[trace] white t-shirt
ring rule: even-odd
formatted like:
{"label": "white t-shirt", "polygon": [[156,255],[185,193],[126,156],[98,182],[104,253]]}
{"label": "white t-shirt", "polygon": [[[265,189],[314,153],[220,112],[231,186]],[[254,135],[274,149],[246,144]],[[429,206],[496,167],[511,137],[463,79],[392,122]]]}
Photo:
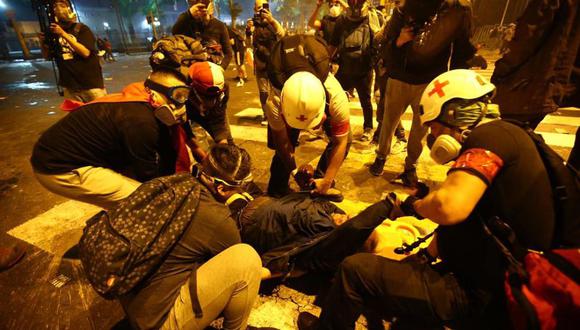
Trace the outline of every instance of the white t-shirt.
{"label": "white t-shirt", "polygon": [[[350,107],[348,99],[338,80],[330,73],[324,83],[328,96],[327,102],[329,106],[329,116],[325,119],[330,121],[332,136],[343,136],[349,133],[350,127]],[[267,119],[271,129],[278,131],[287,129],[287,125],[280,113],[280,97],[281,91],[271,87],[271,91],[265,107]]]}

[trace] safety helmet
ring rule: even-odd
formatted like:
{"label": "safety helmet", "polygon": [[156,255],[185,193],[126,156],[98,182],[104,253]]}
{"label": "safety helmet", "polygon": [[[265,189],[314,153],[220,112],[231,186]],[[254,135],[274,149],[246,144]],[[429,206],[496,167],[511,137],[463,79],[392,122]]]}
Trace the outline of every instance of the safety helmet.
{"label": "safety helmet", "polygon": [[191,65],[189,69],[189,76],[192,82],[191,84],[195,91],[203,96],[217,96],[224,91],[225,83],[224,73],[222,67],[209,61],[205,61],[203,62],[196,62]]}
{"label": "safety helmet", "polygon": [[465,69],[459,69],[446,72],[438,76],[428,84],[422,95],[420,102],[420,118],[422,124],[435,120],[439,117],[446,103],[452,100],[475,100],[483,98],[485,96],[492,96],[495,90],[495,86],[485,78],[474,71]]}
{"label": "safety helmet", "polygon": [[320,80],[312,73],[302,71],[293,74],[284,84],[281,94],[281,112],[287,124],[292,127],[298,129],[308,129],[313,128],[320,124],[323,118],[326,104],[326,93],[325,88]]}

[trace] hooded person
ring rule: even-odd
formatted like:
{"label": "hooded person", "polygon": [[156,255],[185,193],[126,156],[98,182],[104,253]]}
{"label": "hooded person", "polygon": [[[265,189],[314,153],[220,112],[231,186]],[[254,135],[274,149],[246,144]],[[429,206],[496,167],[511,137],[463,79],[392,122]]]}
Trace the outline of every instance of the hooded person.
{"label": "hooded person", "polygon": [[35,145],[32,153],[31,162],[36,177],[40,184],[52,192],[73,199],[96,205],[106,209],[114,207],[118,201],[128,196],[143,182],[153,178],[182,171],[189,171],[190,161],[185,145],[185,134],[180,125],[186,121],[185,104],[190,94],[190,88],[181,75],[173,71],[158,70],[151,73],[145,82],[130,84],[121,93],[109,95],[86,104],[70,102],[63,104],[71,112],[43,133]]}
{"label": "hooded person", "polygon": [[500,119],[498,109],[489,102],[496,87],[476,72],[469,70],[452,70],[438,76],[427,85],[421,99],[421,121],[430,131],[432,143],[431,154],[436,162],[445,163],[454,160],[445,180],[437,189],[421,199],[411,195],[400,205],[404,214],[419,219],[427,218],[439,225],[434,238],[427,248],[401,261],[395,261],[367,254],[359,254],[348,258],[342,263],[328,297],[328,303],[323,307],[320,320],[306,314],[299,319],[299,329],[330,328],[351,329],[365,306],[375,309],[388,319],[397,318],[397,327],[412,328],[467,328],[498,329],[511,328],[504,289],[505,257],[485,231],[483,223],[497,217],[510,227],[523,247],[543,252],[557,246],[579,246],[578,231],[558,232],[557,228],[579,227],[579,222],[556,227],[554,203],[550,197],[552,189],[546,169],[535,144],[525,130],[518,126]]}

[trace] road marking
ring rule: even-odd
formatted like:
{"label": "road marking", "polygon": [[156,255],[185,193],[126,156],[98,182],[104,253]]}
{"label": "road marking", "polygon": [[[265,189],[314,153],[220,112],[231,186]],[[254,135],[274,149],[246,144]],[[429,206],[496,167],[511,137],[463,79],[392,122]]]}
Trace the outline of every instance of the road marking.
{"label": "road marking", "polygon": [[8,234],[38,247],[50,253],[62,252],[62,244],[61,240],[72,233],[80,231],[84,227],[87,220],[101,210],[98,207],[88,204],[75,201],[68,201],[62,203],[8,231]]}

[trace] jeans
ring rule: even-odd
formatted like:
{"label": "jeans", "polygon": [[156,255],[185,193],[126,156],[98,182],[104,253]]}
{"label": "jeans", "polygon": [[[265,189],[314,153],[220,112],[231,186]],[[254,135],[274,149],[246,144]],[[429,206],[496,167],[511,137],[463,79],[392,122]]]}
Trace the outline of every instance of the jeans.
{"label": "jeans", "polygon": [[[277,151],[273,157],[270,168],[270,178],[267,191],[269,195],[275,196],[278,195],[286,195],[289,191],[289,181],[292,170],[287,168]],[[323,178],[328,167],[334,148],[336,147],[333,139],[331,138],[319,160],[317,167],[314,174],[315,178]],[[288,128],[288,133],[290,141],[295,148],[298,144],[300,130],[292,128]],[[331,132],[330,121],[326,120],[323,124],[323,128],[327,136],[331,137],[332,136]],[[275,146],[271,136],[272,132],[268,126],[268,147],[275,150]],[[345,158],[348,154],[352,139],[352,132],[349,132]]]}
{"label": "jeans", "polygon": [[423,92],[427,84],[415,85],[410,84],[394,79],[389,78],[386,87],[386,97],[378,148],[376,152],[378,158],[385,159],[390,153],[392,138],[399,122],[401,117],[409,105],[413,108],[413,118],[407,148],[408,153],[405,162],[405,170],[415,169],[419,157],[423,149],[422,139],[427,135],[427,128],[421,125],[420,118],[419,102]]}
{"label": "jeans", "polygon": [[165,330],[174,329],[203,329],[222,314],[224,318],[223,329],[245,329],[248,318],[258,293],[260,283],[261,261],[258,255],[253,248],[245,244],[236,244],[216,255],[197,269],[197,296],[204,315],[200,318],[196,318],[193,309],[190,291],[188,282],[181,287],[180,292],[161,329]]}
{"label": "jeans", "polygon": [[72,199],[98,206],[105,209],[113,208],[118,202],[132,194],[142,183],[106,168],[89,166],[85,166],[63,174],[43,174],[34,172],[38,182],[48,190],[56,194]]}
{"label": "jeans", "polygon": [[363,112],[364,121],[363,125],[364,129],[373,129],[373,110],[371,100],[373,70],[371,70],[361,75],[353,76],[355,75],[346,74],[339,68],[336,77],[345,91],[355,88],[357,92]]}
{"label": "jeans", "polygon": [[103,96],[107,94],[106,90],[103,88],[97,88],[82,90],[73,90],[68,88],[64,88],[64,95],[65,99],[75,100],[82,102],[87,103]]}
{"label": "jeans", "polygon": [[468,314],[469,301],[466,291],[461,288],[458,281],[452,273],[438,270],[428,264],[410,260],[396,261],[367,253],[361,253],[346,258],[341,264],[322,310],[320,319],[322,329],[354,329],[355,323],[365,308],[369,308],[375,312],[380,313],[383,318],[389,320],[396,316],[399,329],[403,327],[410,329],[441,329],[446,324],[455,324],[451,321],[460,320]]}

